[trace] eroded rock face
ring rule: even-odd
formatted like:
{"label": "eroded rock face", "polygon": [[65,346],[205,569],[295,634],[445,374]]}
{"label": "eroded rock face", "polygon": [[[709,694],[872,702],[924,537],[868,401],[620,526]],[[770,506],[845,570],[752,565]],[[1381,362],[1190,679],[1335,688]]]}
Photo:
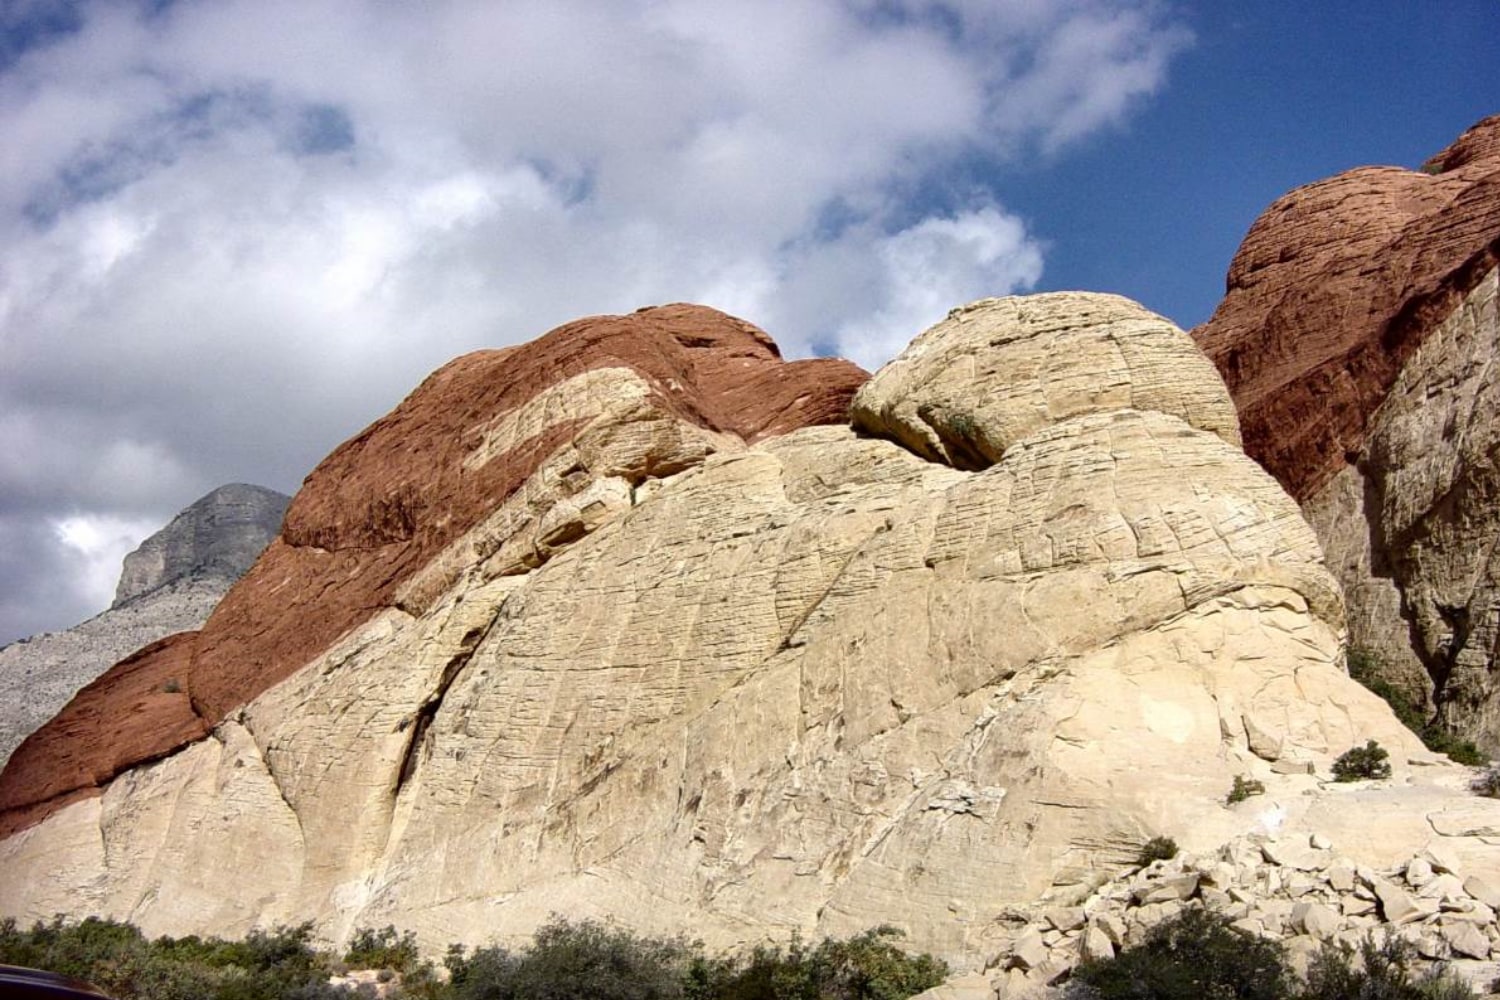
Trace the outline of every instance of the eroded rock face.
{"label": "eroded rock face", "polygon": [[[88,705],[74,704],[17,749],[0,780],[0,830],[7,830],[81,794],[95,794],[115,772],[177,751],[185,735],[203,729],[327,653],[342,636],[389,611],[419,616],[469,574],[523,574],[630,505],[636,489],[701,462],[708,454],[802,425],[845,419],[849,397],[866,376],[857,366],[836,359],[783,363],[771,339],[751,325],[702,306],[664,306],[621,317],[596,317],[567,325],[522,348],[468,354],[439,370],[394,411],[336,450],[312,474],[287,511],[281,534],[215,610],[186,653],[132,663],[131,684],[177,686],[186,696],[161,705],[128,733],[90,737]],[[108,701],[111,674],[100,680],[98,697]],[[58,767],[56,749],[66,745],[69,763]]]}
{"label": "eroded rock face", "polygon": [[1448,722],[1494,746],[1500,737],[1500,707],[1494,663],[1500,644],[1500,570],[1493,553],[1500,530],[1500,472],[1493,463],[1500,450],[1500,390],[1492,370],[1500,344],[1500,271],[1491,271],[1446,320],[1429,332],[1370,421],[1369,437],[1356,465],[1349,466],[1304,504],[1309,520],[1327,541],[1331,564],[1340,568],[1350,594],[1352,643],[1378,651],[1417,693],[1436,692]]}
{"label": "eroded rock face", "polygon": [[1500,535],[1500,505],[1493,467],[1497,441],[1492,362],[1500,329],[1495,308],[1496,266],[1500,256],[1500,117],[1483,120],[1419,171],[1367,167],[1294,191],[1273,205],[1252,228],[1230,269],[1228,294],[1211,321],[1193,333],[1223,372],[1239,409],[1247,447],[1302,503],[1348,596],[1351,645],[1378,653],[1392,679],[1421,699],[1434,699],[1449,723],[1492,749],[1500,749],[1500,708],[1495,703],[1499,596],[1489,555]]}
{"label": "eroded rock face", "polygon": [[[843,934],[890,922],[963,967],[982,968],[1009,946],[1008,909],[1036,902],[1073,903],[1132,863],[1143,841],[1161,833],[1206,850],[1258,823],[1221,806],[1235,775],[1250,773],[1282,793],[1355,743],[1374,737],[1393,752],[1396,786],[1439,799],[1433,776],[1453,776],[1339,667],[1342,603],[1310,529],[1277,483],[1234,447],[1227,401],[1197,426],[1172,411],[1104,405],[1072,408],[1015,432],[974,404],[975,440],[1006,441],[988,468],[968,472],[888,440],[826,425],[762,437],[654,416],[630,377],[584,366],[456,435],[450,468],[484,467],[561,423],[570,429],[517,487],[390,587],[391,600],[222,718],[200,739],[44,816],[27,813],[0,847],[0,913],[105,912],[156,932],[221,932],[314,917],[330,936],[388,923],[415,930],[425,945],[524,937],[552,913],[614,917],[645,931],[691,931],[718,946],[793,932]],[[447,509],[433,495],[408,531],[398,511],[329,485],[296,501],[289,534],[322,541],[411,534]],[[1010,316],[1064,340],[1143,321],[1141,308],[1110,296],[981,303],[964,314],[1003,333]],[[1037,351],[1024,335],[962,349],[995,378]],[[375,482],[375,436],[384,423],[335,455],[341,483]],[[918,381],[886,395],[891,413],[919,412],[956,391]],[[1411,811],[1377,802],[1358,812],[1362,828],[1406,830]],[[1405,837],[1364,836],[1351,849],[1364,863],[1381,864]],[[548,391],[573,379],[591,403],[579,411]],[[1190,356],[1174,379],[1188,385],[1208,369]],[[1500,820],[1500,804],[1464,820],[1465,829]],[[419,412],[441,375],[396,411]],[[946,351],[942,336],[927,335],[923,351]],[[498,364],[484,384],[509,384]]]}
{"label": "eroded rock face", "polygon": [[112,608],[67,631],[43,634],[0,648],[0,768],[20,743],[59,711],[82,688],[131,653],[168,636],[200,627],[220,600],[276,534],[289,497],[263,487],[235,484],[218,488],[192,504],[126,558]]}
{"label": "eroded rock face", "polygon": [[1246,451],[1276,476],[1299,501],[1306,500],[1362,451],[1370,421],[1413,352],[1496,264],[1500,219],[1500,160],[1492,154],[1500,128],[1499,116],[1485,120],[1430,162],[1431,173],[1391,167],[1364,167],[1297,189],[1272,204],[1252,226],[1229,268],[1226,295],[1210,321],[1192,334],[1221,371],[1238,408]]}
{"label": "eroded rock face", "polygon": [[1059,421],[1086,414],[1130,409],[1167,413],[1240,446],[1238,419],[1223,382],[1189,337],[1167,320],[1122,297],[1093,293],[1064,293],[982,300],[950,312],[946,320],[925,332],[860,390],[851,412],[856,429],[894,440],[918,455],[965,469],[983,469],[998,461],[1010,446]]}

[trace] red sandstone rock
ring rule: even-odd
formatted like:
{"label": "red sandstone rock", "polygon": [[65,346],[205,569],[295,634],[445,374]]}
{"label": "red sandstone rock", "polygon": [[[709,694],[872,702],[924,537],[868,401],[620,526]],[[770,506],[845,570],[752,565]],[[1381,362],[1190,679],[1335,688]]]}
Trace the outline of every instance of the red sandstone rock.
{"label": "red sandstone rock", "polygon": [[[852,394],[869,376],[850,362],[832,358],[784,363],[771,339],[757,327],[703,306],[671,305],[574,321],[522,347],[476,352],[444,365],[394,410],[336,449],[312,472],[287,511],[282,533],[221,603],[199,633],[185,633],[144,649],[111,669],[19,748],[0,778],[0,837],[39,821],[51,810],[96,790],[133,764],[163,756],[201,737],[228,713],[293,673],[349,630],[392,604],[398,587],[519,488],[544,460],[572,437],[582,422],[563,420],[475,469],[464,465],[490,422],[568,378],[601,368],[631,368],[653,389],[652,405],[669,417],[750,442],[810,425],[844,422]],[[641,478],[671,474],[679,468],[640,469]]]}
{"label": "red sandstone rock", "polygon": [[128,767],[205,736],[209,727],[193,710],[186,689],[198,633],[186,631],[151,644],[126,658],[79,692],[60,714],[24,741],[10,759],[0,786],[0,839],[45,817],[45,811],[25,808],[43,803],[65,804],[77,798],[80,791],[94,790]]}
{"label": "red sandstone rock", "polygon": [[1364,444],[1367,423],[1426,331],[1440,322],[1500,259],[1500,115],[1480,122],[1419,172],[1390,167],[1364,167],[1297,189],[1277,201],[1254,223],[1229,269],[1226,295],[1210,321],[1192,333],[1223,373],[1239,411],[1245,446],[1298,500],[1305,500],[1339,471]]}

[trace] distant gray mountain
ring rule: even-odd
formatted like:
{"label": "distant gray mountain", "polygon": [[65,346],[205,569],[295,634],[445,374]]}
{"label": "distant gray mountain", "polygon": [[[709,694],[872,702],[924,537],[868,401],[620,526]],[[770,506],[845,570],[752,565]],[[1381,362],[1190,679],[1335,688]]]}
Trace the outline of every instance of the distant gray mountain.
{"label": "distant gray mountain", "polygon": [[278,531],[290,497],[255,485],[231,484],[218,488],[192,504],[125,558],[114,604],[106,611],[64,632],[40,634],[0,648],[0,767],[27,735],[51,718],[80,689],[130,653],[167,635],[200,627],[229,588],[247,570]]}
{"label": "distant gray mountain", "polygon": [[234,581],[246,571],[279,530],[290,497],[255,485],[232,484],[217,488],[182,511],[170,523],[125,557],[113,607],[117,609],[126,603],[176,580],[216,577]]}

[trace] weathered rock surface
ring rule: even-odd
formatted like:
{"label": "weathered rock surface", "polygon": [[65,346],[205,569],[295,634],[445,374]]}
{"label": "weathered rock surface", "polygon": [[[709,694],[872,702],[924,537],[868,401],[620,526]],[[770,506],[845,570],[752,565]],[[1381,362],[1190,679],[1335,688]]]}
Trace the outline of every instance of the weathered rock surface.
{"label": "weathered rock surface", "polygon": [[[632,503],[635,490],[701,462],[707,454],[795,427],[845,418],[848,399],[866,375],[848,362],[829,360],[783,363],[769,337],[749,324],[698,306],[668,306],[568,324],[522,349],[478,352],[445,365],[394,411],[336,450],[314,471],[287,511],[282,533],[214,611],[202,630],[169,658],[144,657],[130,667],[130,686],[178,686],[186,695],[122,725],[128,732],[91,735],[89,703],[76,703],[17,749],[0,780],[0,831],[98,788],[127,765],[171,754],[206,721],[210,725],[323,654],[350,630],[393,610],[419,616],[467,573],[523,574]],[[112,675],[106,673],[93,697],[107,704]]]}
{"label": "weathered rock surface", "polygon": [[166,584],[188,578],[220,577],[233,582],[246,572],[279,531],[290,497],[273,490],[246,484],[230,484],[214,490],[182,511],[167,525],[126,556],[113,607],[120,606]]}
{"label": "weathered rock surface", "polygon": [[[314,917],[329,936],[394,922],[430,945],[525,935],[552,913],[616,917],[647,931],[692,930],[712,944],[902,924],[912,943],[979,970],[1001,953],[1015,906],[1044,903],[1055,935],[1094,889],[1127,869],[1144,841],[1161,833],[1206,851],[1267,822],[1221,804],[1236,774],[1256,776],[1291,818],[1328,832],[1358,865],[1385,865],[1446,829],[1475,841],[1500,831],[1500,804],[1467,799],[1464,771],[1436,760],[1340,667],[1343,607],[1313,534],[1284,490],[1234,446],[1234,417],[1207,369],[1168,328],[1143,336],[1183,363],[1130,361],[1176,387],[1174,396],[1122,391],[1018,427],[974,404],[972,441],[1005,442],[980,472],[838,426],[787,427],[839,418],[862,374],[837,362],[782,366],[759,332],[707,310],[675,308],[568,327],[533,345],[456,362],[327,461],[294,502],[284,534],[190,645],[190,702],[153,723],[173,735],[148,747],[135,726],[83,751],[89,702],[49,726],[59,744],[0,777],[9,835],[0,845],[0,914],[102,913],[129,918],[153,933],[219,931]],[[950,335],[1021,321],[1054,345],[1115,343],[1156,318],[1122,299],[1071,294],[977,304]],[[1028,338],[1000,336],[956,350],[973,358],[972,397],[1048,398],[1055,384]],[[884,412],[922,414],[961,395],[899,361],[870,385]],[[1392,750],[1392,780],[1322,794],[1332,757],[1370,737]],[[146,712],[172,647],[119,672]],[[300,627],[264,620],[278,592]],[[1016,384],[1023,361],[1039,371],[1040,394]],[[326,604],[343,627],[317,622]],[[921,351],[949,350],[931,333]]]}
{"label": "weathered rock surface", "polygon": [[113,607],[68,631],[42,634],[0,648],[0,768],[4,765],[20,742],[63,708],[76,692],[129,654],[174,633],[198,629],[232,584],[242,575],[275,535],[290,497],[255,485],[233,484],[218,488],[195,502],[126,557]]}
{"label": "weathered rock surface", "polygon": [[1246,451],[1276,476],[1299,501],[1309,498],[1363,448],[1370,417],[1384,400],[1411,354],[1496,264],[1500,221],[1500,159],[1494,155],[1500,124],[1499,116],[1485,120],[1429,163],[1436,174],[1391,167],[1364,167],[1297,189],[1272,204],[1252,226],[1229,268],[1226,295],[1210,321],[1192,334],[1221,371],[1238,408]]}
{"label": "weathered rock surface", "polygon": [[951,311],[947,319],[925,332],[860,390],[851,412],[856,429],[892,439],[920,456],[964,469],[982,469],[996,463],[1009,447],[1041,429],[1071,417],[1115,410],[1137,410],[1167,413],[1240,446],[1238,421],[1223,382],[1189,337],[1165,319],[1120,296],[1060,292],[1054,295],[983,300]]}
{"label": "weathered rock surface", "polygon": [[1239,410],[1248,449],[1302,502],[1349,600],[1350,645],[1377,652],[1395,681],[1418,697],[1434,699],[1450,725],[1500,750],[1500,717],[1494,664],[1500,637],[1500,593],[1490,555],[1500,534],[1500,492],[1493,461],[1500,438],[1492,364],[1500,334],[1495,301],[1500,242],[1500,117],[1483,120],[1419,171],[1366,167],[1295,191],[1273,204],[1252,228],[1230,269],[1228,293],[1212,320],[1193,334],[1223,371]]}

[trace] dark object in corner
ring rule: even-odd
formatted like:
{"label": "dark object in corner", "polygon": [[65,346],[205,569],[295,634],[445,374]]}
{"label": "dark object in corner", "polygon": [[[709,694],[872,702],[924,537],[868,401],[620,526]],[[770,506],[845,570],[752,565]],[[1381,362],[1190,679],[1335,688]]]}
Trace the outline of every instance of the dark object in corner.
{"label": "dark object in corner", "polygon": [[14,966],[0,965],[0,995],[9,1000],[98,1000],[109,996],[87,982],[57,973]]}

